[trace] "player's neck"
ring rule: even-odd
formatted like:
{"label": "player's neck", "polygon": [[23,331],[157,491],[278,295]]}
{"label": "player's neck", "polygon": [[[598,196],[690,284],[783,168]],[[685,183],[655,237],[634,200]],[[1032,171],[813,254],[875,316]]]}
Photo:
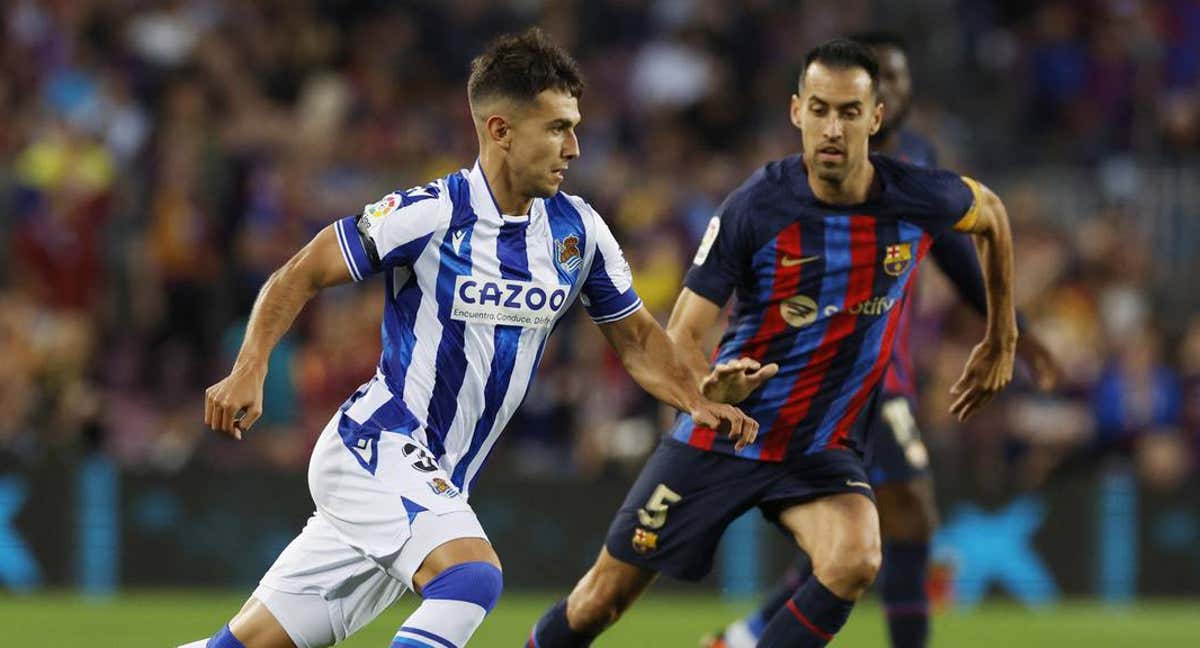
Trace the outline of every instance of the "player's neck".
{"label": "player's neck", "polygon": [[833,182],[822,179],[810,171],[808,175],[808,183],[815,197],[825,203],[835,205],[853,205],[862,203],[867,200],[874,178],[874,167],[870,160],[866,159],[863,163],[853,170],[840,182]]}
{"label": "player's neck", "polygon": [[532,203],[532,197],[523,195],[514,188],[514,184],[512,180],[511,169],[503,157],[490,155],[485,151],[480,154],[480,165],[501,215],[517,216],[528,214]]}

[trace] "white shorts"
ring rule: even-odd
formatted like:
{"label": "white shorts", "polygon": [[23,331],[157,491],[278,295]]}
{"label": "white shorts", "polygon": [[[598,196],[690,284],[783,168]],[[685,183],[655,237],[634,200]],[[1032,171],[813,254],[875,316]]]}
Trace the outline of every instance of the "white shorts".
{"label": "white shorts", "polygon": [[338,643],[374,619],[412,585],[413,576],[430,552],[445,542],[461,538],[487,538],[472,509],[425,447],[406,435],[384,432],[378,443],[374,475],[362,466],[337,432],[342,413],[338,412],[326,427],[313,450],[308,479],[316,510],[300,534],[286,547],[262,579],[253,596],[265,604],[299,648],[310,648]]}

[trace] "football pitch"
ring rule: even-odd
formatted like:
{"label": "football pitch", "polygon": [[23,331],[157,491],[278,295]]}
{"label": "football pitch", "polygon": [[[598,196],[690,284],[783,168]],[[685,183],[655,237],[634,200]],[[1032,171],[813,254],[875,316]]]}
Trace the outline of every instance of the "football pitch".
{"label": "football pitch", "polygon": [[[182,591],[142,591],[104,600],[89,600],[72,594],[0,595],[0,627],[4,627],[4,646],[160,648],[198,639],[214,632],[241,603],[241,595]],[[935,647],[1022,648],[1181,646],[1195,645],[1200,632],[1200,604],[1193,601],[1161,601],[1114,609],[1096,603],[1072,602],[1034,613],[1006,604],[990,604],[973,611],[939,614],[934,619]],[[594,645],[600,647],[667,648],[696,646],[700,635],[749,608],[751,603],[731,604],[706,596],[652,592]],[[508,593],[474,637],[471,646],[522,647],[530,625],[553,599],[553,594]],[[861,604],[833,646],[885,647],[883,622],[876,603]],[[387,648],[393,633],[418,600],[410,595],[341,646],[356,648]]]}

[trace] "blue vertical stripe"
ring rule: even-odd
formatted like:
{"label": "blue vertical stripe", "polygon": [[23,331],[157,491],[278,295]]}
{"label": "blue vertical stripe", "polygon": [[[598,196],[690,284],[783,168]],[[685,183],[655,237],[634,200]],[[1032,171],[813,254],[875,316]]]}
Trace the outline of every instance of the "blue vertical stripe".
{"label": "blue vertical stripe", "polygon": [[79,470],[76,493],[78,530],[77,563],[79,583],[82,590],[89,595],[111,595],[116,589],[119,548],[118,479],[116,467],[110,459],[102,454],[97,453],[84,460]]}
{"label": "blue vertical stripe", "polygon": [[381,363],[387,386],[394,396],[403,399],[407,370],[412,361],[413,353],[417,340],[415,329],[416,320],[423,294],[416,277],[412,275],[397,295],[396,290],[394,272],[387,272],[385,279],[386,292],[385,303],[385,314],[381,327],[382,350]]}
{"label": "blue vertical stripe", "polygon": [[[457,397],[463,383],[467,364],[465,353],[464,322],[452,319],[453,293],[457,276],[470,274],[472,267],[471,244],[473,226],[479,218],[470,206],[469,182],[460,174],[452,174],[447,181],[453,207],[452,219],[440,247],[441,258],[436,287],[436,298],[442,333],[436,357],[434,387],[428,409],[427,421],[428,425],[427,436],[429,450],[438,458],[444,454],[444,441],[457,410]],[[459,231],[464,232],[458,251],[455,250],[454,234]]]}
{"label": "blue vertical stripe", "polygon": [[[451,481],[462,490],[468,468],[492,430],[500,407],[507,393],[518,352],[522,327],[509,325],[494,325],[494,351],[488,377],[484,390],[485,403],[482,415],[476,423],[467,451],[455,466]],[[501,226],[497,239],[497,253],[500,263],[501,279],[527,281],[531,280],[526,244],[526,227],[530,221],[523,221],[518,223],[506,222]]]}
{"label": "blue vertical stripe", "polygon": [[1138,538],[1137,485],[1134,477],[1129,471],[1110,471],[1101,477],[1097,494],[1097,536],[1099,544],[1097,555],[1097,592],[1101,599],[1110,604],[1129,604],[1135,596],[1137,584],[1138,552]]}
{"label": "blue vertical stripe", "polygon": [[745,346],[754,336],[764,323],[766,311],[759,304],[769,304],[774,288],[778,242],[778,233],[775,239],[755,253],[752,262],[756,269],[755,276],[760,278],[756,288],[761,299],[743,302],[739,301],[734,323],[720,341],[717,359],[718,363],[739,358],[747,352]]}

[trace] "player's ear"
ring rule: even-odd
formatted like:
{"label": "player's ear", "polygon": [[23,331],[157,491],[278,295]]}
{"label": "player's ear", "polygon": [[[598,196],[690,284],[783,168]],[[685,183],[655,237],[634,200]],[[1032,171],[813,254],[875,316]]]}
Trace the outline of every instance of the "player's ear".
{"label": "player's ear", "polygon": [[490,115],[485,122],[485,128],[489,138],[492,142],[504,150],[508,150],[511,145],[511,134],[512,130],[511,125],[505,118],[499,115]]}
{"label": "player's ear", "polygon": [[794,93],[791,97],[790,106],[790,118],[791,122],[797,129],[801,128],[802,106],[800,97]]}
{"label": "player's ear", "polygon": [[875,136],[881,127],[885,109],[886,109],[882,101],[876,100],[873,112],[870,133],[871,136]]}

